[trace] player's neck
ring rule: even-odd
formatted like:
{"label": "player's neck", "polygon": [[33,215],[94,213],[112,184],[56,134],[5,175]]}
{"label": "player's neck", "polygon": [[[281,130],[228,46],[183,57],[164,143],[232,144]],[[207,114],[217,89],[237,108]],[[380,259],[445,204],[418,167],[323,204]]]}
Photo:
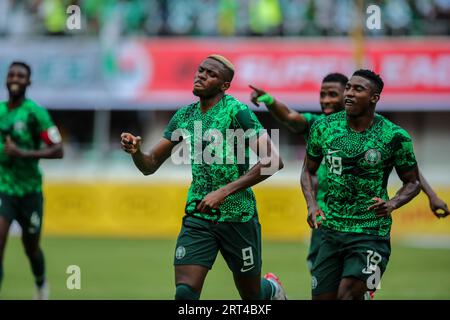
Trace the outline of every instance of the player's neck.
{"label": "player's neck", "polygon": [[200,108],[203,113],[205,113],[215,105],[223,98],[224,94],[225,93],[221,93],[212,97],[204,98],[200,98]]}
{"label": "player's neck", "polygon": [[347,122],[350,128],[356,132],[362,132],[369,128],[370,128],[373,123],[375,116],[374,112],[369,114],[366,114],[358,116],[351,116],[347,115]]}
{"label": "player's neck", "polygon": [[8,109],[11,110],[18,107],[22,104],[25,99],[25,96],[21,96],[17,97],[10,96],[8,102]]}

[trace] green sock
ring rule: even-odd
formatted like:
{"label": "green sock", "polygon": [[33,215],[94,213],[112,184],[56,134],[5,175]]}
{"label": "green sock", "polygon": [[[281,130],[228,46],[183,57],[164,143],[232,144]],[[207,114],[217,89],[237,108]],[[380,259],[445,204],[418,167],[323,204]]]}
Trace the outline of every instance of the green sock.
{"label": "green sock", "polygon": [[269,300],[272,298],[274,294],[276,289],[272,283],[268,280],[264,278],[261,279],[260,299],[263,300]]}
{"label": "green sock", "polygon": [[199,300],[200,296],[200,293],[195,292],[189,285],[183,284],[177,284],[176,287],[175,300]]}

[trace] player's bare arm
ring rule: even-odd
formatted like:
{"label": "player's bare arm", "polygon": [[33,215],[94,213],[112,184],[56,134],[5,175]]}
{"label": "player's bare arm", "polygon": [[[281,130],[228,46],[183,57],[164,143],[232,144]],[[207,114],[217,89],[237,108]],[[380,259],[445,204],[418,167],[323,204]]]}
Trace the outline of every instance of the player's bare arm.
{"label": "player's bare arm", "polygon": [[439,198],[432,188],[420,172],[419,173],[419,177],[422,189],[427,196],[429,200],[429,204],[432,211],[434,215],[438,218],[443,218],[449,215],[450,213],[447,205],[443,200]]}
{"label": "player's bare arm", "polygon": [[5,153],[11,157],[33,159],[31,158],[38,159],[42,158],[49,159],[58,159],[63,158],[63,148],[62,143],[58,143],[49,145],[37,150],[28,150],[20,148],[13,140],[10,136],[7,136],[4,145],[4,149]]}
{"label": "player's bare arm", "polygon": [[276,120],[284,125],[291,131],[298,134],[304,134],[308,129],[307,121],[305,117],[296,111],[290,108],[280,101],[272,97],[268,100],[263,98],[268,96],[265,91],[256,87],[249,85],[249,87],[253,90],[251,94],[251,99],[252,103],[259,107],[259,103],[262,102],[264,103],[271,114]]}
{"label": "player's bare arm", "polygon": [[317,217],[319,214],[324,220],[325,218],[324,214],[317,204],[316,196],[316,187],[314,183],[313,176],[315,176],[318,169],[320,165],[320,161],[315,161],[306,156],[302,170],[301,179],[301,186],[305,199],[307,203],[308,213],[307,222],[311,228],[318,228]]}
{"label": "player's bare arm", "polygon": [[396,171],[403,184],[394,197],[387,201],[379,198],[372,198],[376,203],[369,207],[368,206],[368,210],[374,210],[375,214],[379,217],[385,216],[389,215],[393,211],[399,208],[405,204],[409,202],[416,196],[420,193],[421,186],[419,180],[419,174],[417,168],[416,169],[409,171],[404,172]]}
{"label": "player's bare arm", "polygon": [[147,155],[141,151],[141,140],[142,140],[140,136],[135,136],[130,133],[121,133],[121,146],[123,150],[131,155],[134,163],[139,170],[145,175],[149,175],[154,173],[170,156],[171,152],[175,145],[174,143],[164,138],[159,141]]}
{"label": "player's bare arm", "polygon": [[314,174],[310,174],[310,172],[304,169],[306,168],[305,165],[307,156],[305,155],[304,161],[303,164],[302,171],[300,179],[300,187],[302,184],[302,174],[304,173],[311,176],[310,177],[312,182],[314,193],[314,197],[317,198],[317,194],[319,186],[318,183],[318,179],[317,172]]}
{"label": "player's bare arm", "polygon": [[[211,209],[217,209],[226,197],[239,191],[253,186],[263,181],[278,171],[282,169],[284,165],[276,147],[273,144],[266,132],[254,141],[250,140],[249,146],[258,156],[262,155],[256,151],[261,150],[267,150],[266,154],[262,156],[256,164],[245,174],[236,180],[215,191],[211,192],[206,196],[196,208],[202,212],[206,212]],[[266,170],[270,168],[274,168],[274,170]]]}

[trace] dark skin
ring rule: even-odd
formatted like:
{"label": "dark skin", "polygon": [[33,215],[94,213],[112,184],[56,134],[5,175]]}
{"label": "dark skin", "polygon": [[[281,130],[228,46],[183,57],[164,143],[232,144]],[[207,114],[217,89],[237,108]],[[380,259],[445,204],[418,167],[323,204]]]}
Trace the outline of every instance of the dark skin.
{"label": "dark skin", "polygon": [[[20,65],[12,65],[8,72],[6,80],[6,86],[9,94],[8,105],[9,112],[13,110],[21,105],[25,99],[27,87],[31,85],[30,76],[27,69]],[[50,146],[46,146],[38,150],[27,150],[19,148],[9,135],[7,136],[4,142],[4,151],[10,158],[28,158],[41,159],[39,158],[55,159],[63,157],[63,148],[61,143],[54,144]],[[28,257],[33,257],[38,255],[41,249],[39,243],[40,235],[32,235],[24,233],[22,236],[22,242],[26,253]],[[11,222],[0,215],[0,261],[3,261],[4,250],[6,245],[7,237]]]}
{"label": "dark skin", "polygon": [[[279,122],[286,126],[291,131],[298,134],[305,134],[308,129],[306,118],[300,113],[290,108],[282,102],[274,98],[273,104],[266,104],[266,106],[272,116]],[[340,111],[344,109],[343,97],[344,87],[340,82],[323,82],[320,91],[320,103],[322,112],[328,115]],[[258,98],[266,93],[265,91],[249,84],[249,87],[253,90],[251,94],[251,101],[257,106],[259,106]]]}
{"label": "dark skin", "polygon": [[419,176],[422,190],[424,191],[427,196],[429,200],[429,205],[433,213],[438,219],[443,218],[444,218],[450,214],[447,204],[441,199],[440,199],[426,180],[420,172],[419,171]]}
{"label": "dark skin", "polygon": [[[198,204],[197,209],[201,212],[207,212],[213,209],[217,209],[227,196],[252,186],[268,178],[270,175],[262,175],[261,170],[266,167],[270,167],[274,164],[278,164],[279,169],[283,168],[283,163],[269,137],[265,134],[249,144],[254,152],[266,147],[268,156],[264,157],[243,176],[217,190],[210,193]],[[206,112],[221,100],[230,85],[228,74],[225,67],[219,62],[208,57],[200,65],[195,75],[193,93],[199,97],[201,112]],[[141,152],[141,137],[135,136],[130,133],[121,133],[121,146],[124,151],[131,154],[135,165],[144,175],[153,174],[170,156],[172,151],[176,144],[166,139],[161,139],[159,143],[146,154]],[[175,269],[175,284],[186,284],[193,288],[196,292],[200,293],[209,269],[198,265],[177,265]],[[260,290],[261,274],[247,278],[234,273],[234,281],[242,299],[258,299]]]}
{"label": "dark skin", "polygon": [[[347,116],[347,125],[357,132],[361,132],[369,128],[373,124],[376,103],[379,101],[380,96],[371,82],[365,78],[353,76],[347,85],[344,95],[344,99]],[[380,217],[389,215],[395,210],[412,200],[420,191],[419,174],[417,168],[406,172],[396,171],[403,184],[394,197],[387,201],[379,198],[373,198],[375,203],[367,208],[369,211],[373,211],[376,216]],[[318,206],[315,196],[313,185],[311,178],[317,171],[320,165],[321,159],[313,160],[307,156],[301,180],[303,192],[308,205],[308,222],[311,227],[317,228],[316,217],[324,214]],[[312,300],[345,299],[362,299],[365,292],[368,290],[364,281],[351,277],[346,278],[342,278],[337,291],[314,296]]]}

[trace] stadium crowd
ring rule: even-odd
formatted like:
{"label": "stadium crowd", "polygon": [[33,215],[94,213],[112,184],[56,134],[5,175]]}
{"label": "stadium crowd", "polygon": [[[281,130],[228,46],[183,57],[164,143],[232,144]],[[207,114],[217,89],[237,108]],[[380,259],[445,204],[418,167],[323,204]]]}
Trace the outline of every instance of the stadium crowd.
{"label": "stadium crowd", "polygon": [[362,15],[366,15],[365,8],[372,4],[380,5],[382,26],[380,30],[366,30],[369,35],[377,36],[404,35],[411,36],[450,35],[450,0],[342,0],[338,1],[320,0],[106,0],[102,1],[92,0],[0,0],[0,36],[12,37],[47,34],[52,35],[66,35],[67,6],[74,4],[80,6],[82,14],[82,28],[76,34],[96,36],[104,32],[118,32],[123,35],[152,36],[346,36],[352,31],[353,21],[358,14],[362,3]]}

